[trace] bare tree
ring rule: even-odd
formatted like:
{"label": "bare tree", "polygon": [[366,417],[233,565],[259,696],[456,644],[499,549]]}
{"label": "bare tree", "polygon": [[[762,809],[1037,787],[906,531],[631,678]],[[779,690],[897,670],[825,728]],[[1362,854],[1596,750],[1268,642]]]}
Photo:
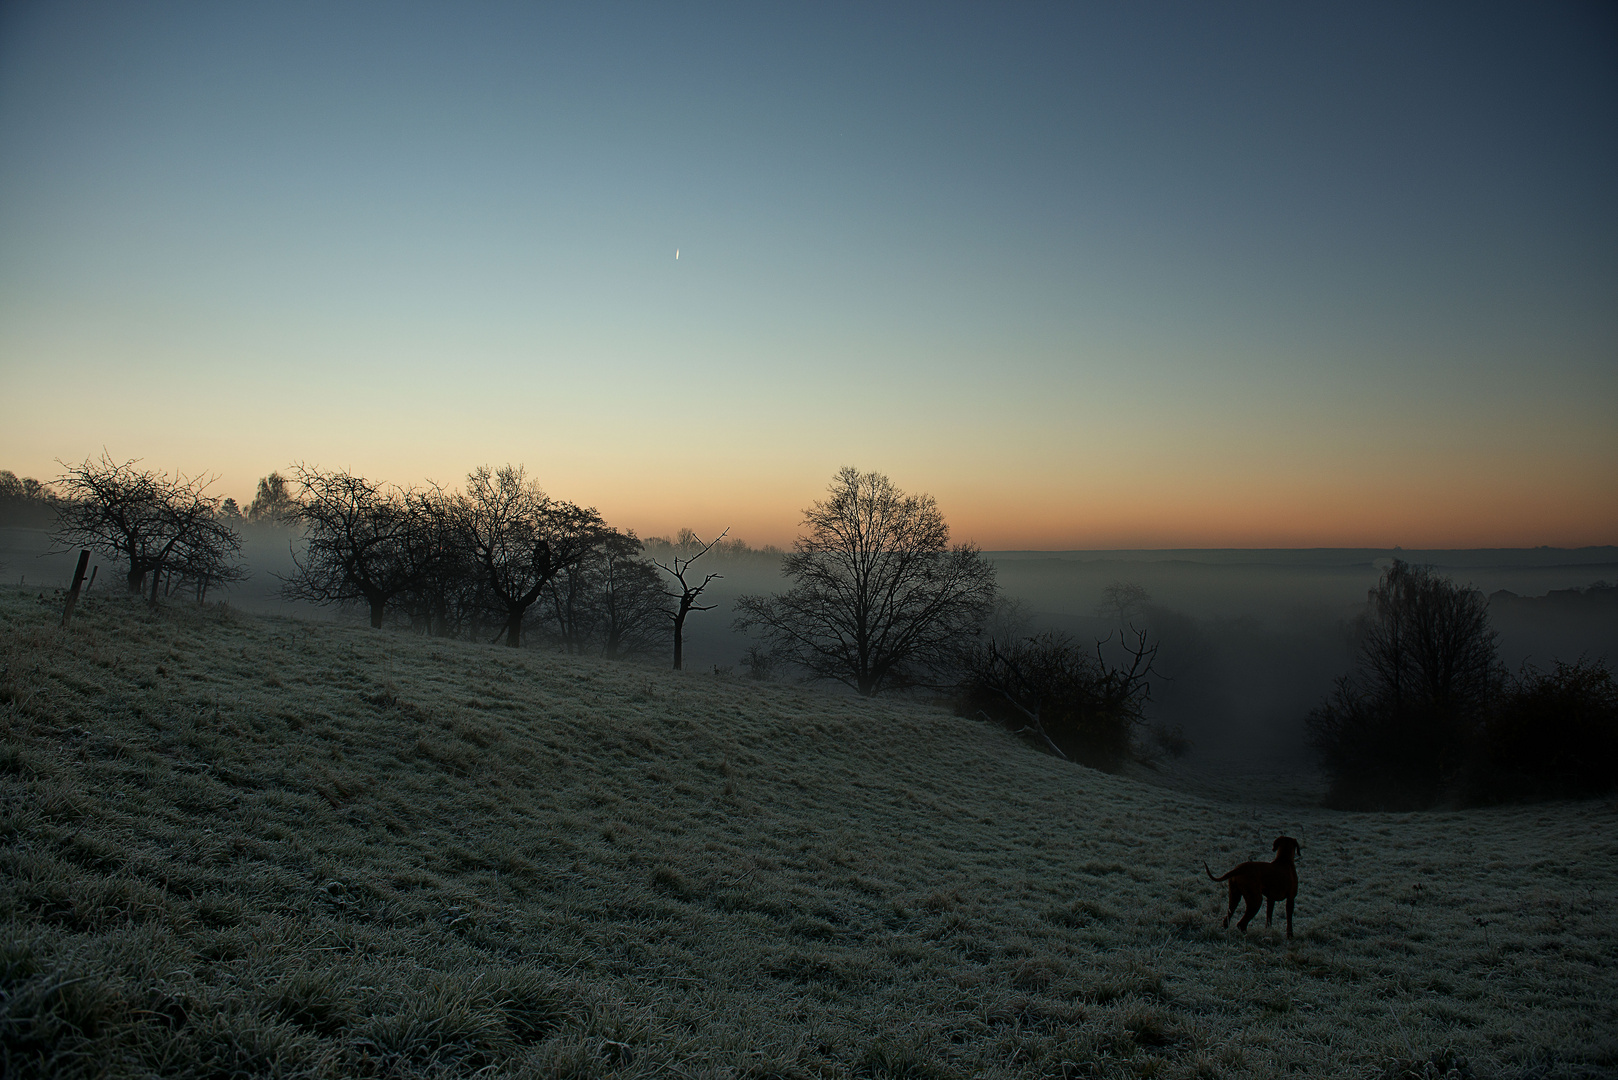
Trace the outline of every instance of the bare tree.
{"label": "bare tree", "polygon": [[773,597],[745,596],[738,599],[736,628],[762,630],[773,654],[803,666],[815,678],[839,680],[864,695],[948,671],[963,643],[980,631],[996,595],[995,570],[973,544],[949,545],[947,526],[932,497],[907,495],[882,474],[845,467],[832,479],[828,497],[804,511],[808,534],[797,539],[794,551],[783,559],[782,572],[796,583],[788,592]]}
{"label": "bare tree", "polygon": [[658,644],[663,620],[668,614],[665,593],[656,567],[640,557],[641,544],[632,530],[624,534],[614,534],[603,546],[600,563],[600,605],[602,614],[603,652],[608,657],[650,653]]}
{"label": "bare tree", "polygon": [[680,671],[683,666],[683,627],[690,611],[711,610],[715,605],[697,605],[695,601],[712,581],[723,577],[716,573],[707,574],[699,584],[687,581],[686,575],[693,563],[722,541],[729,531],[728,526],[714,541],[704,544],[694,532],[688,529],[681,529],[678,542],[686,551],[696,551],[682,561],[678,556],[672,557],[669,566],[653,560],[654,565],[673,577],[679,584],[681,590],[667,594],[678,602],[676,610],[668,614],[673,623],[673,668]]}
{"label": "bare tree", "polygon": [[1495,643],[1498,634],[1489,627],[1486,597],[1478,590],[1458,586],[1427,568],[1395,560],[1369,598],[1369,610],[1361,622],[1362,643],[1360,653],[1363,671],[1370,684],[1401,713],[1417,706],[1458,720],[1479,716],[1500,676]]}
{"label": "bare tree", "polygon": [[246,568],[238,561],[240,541],[234,530],[232,518],[221,511],[220,515],[227,527],[199,531],[180,547],[179,556],[169,574],[177,587],[193,590],[197,604],[205,604],[209,588],[243,580],[250,576]]}
{"label": "bare tree", "polygon": [[1147,606],[1151,601],[1150,595],[1144,587],[1137,583],[1114,581],[1103,589],[1101,602],[1097,608],[1097,615],[1114,619],[1121,628],[1132,626],[1135,620],[1143,615]]}
{"label": "bare tree", "polygon": [[301,465],[293,467],[301,498],[287,501],[287,520],[304,529],[304,549],[301,555],[294,549],[295,574],[285,582],[283,593],[289,598],[325,604],[359,601],[367,606],[371,627],[381,628],[387,604],[419,582],[440,556],[441,536],[432,529],[419,492],[384,487],[345,471],[324,472]]}
{"label": "bare tree", "polygon": [[478,567],[491,606],[503,617],[506,645],[517,648],[521,642],[524,617],[558,573],[585,558],[607,528],[598,511],[548,497],[534,482],[527,480],[522,466],[507,466],[496,471],[484,466],[469,474],[466,493],[457,501],[456,518],[463,541]]}
{"label": "bare tree", "polygon": [[605,530],[587,556],[558,573],[548,587],[552,626],[561,645],[570,652],[597,652],[611,658],[650,651],[656,642],[667,611],[666,598],[656,567],[640,558],[642,543],[633,531]]}
{"label": "bare tree", "polygon": [[1336,778],[1333,798],[1355,798],[1354,790],[1374,791],[1374,799],[1420,804],[1453,778],[1505,676],[1496,656],[1496,633],[1489,627],[1486,598],[1478,590],[1459,586],[1429,568],[1394,560],[1368,598],[1367,610],[1358,623],[1360,643],[1357,672],[1339,680],[1332,696],[1309,715],[1311,740]]}
{"label": "bare tree", "polygon": [[545,593],[549,600],[545,624],[564,651],[581,655],[590,649],[600,614],[594,603],[595,591],[596,563],[599,549],[593,548],[572,565],[561,568],[546,586]]}
{"label": "bare tree", "polygon": [[53,539],[61,545],[89,547],[127,562],[126,584],[130,592],[139,593],[150,579],[150,598],[155,604],[165,575],[187,566],[190,573],[220,581],[237,564],[241,539],[218,512],[220,500],[205,495],[214,478],[136,469],[137,459],[116,464],[104,451],[100,459],[66,467],[59,482],[63,495]]}
{"label": "bare tree", "polygon": [[488,612],[488,593],[480,567],[459,526],[460,500],[435,486],[412,495],[412,508],[420,529],[425,531],[434,556],[410,586],[395,601],[407,611],[413,628],[430,636],[458,637],[463,629],[476,636],[481,618]]}
{"label": "bare tree", "polygon": [[1144,723],[1157,649],[1142,630],[1123,638],[1119,660],[1109,661],[1105,650],[1111,638],[1096,642],[1093,651],[1082,648],[1063,634],[1050,633],[1003,642],[991,639],[966,651],[959,694],[963,712],[986,717],[1034,739],[1059,756],[1106,769],[1115,769],[1128,757],[1136,730]]}

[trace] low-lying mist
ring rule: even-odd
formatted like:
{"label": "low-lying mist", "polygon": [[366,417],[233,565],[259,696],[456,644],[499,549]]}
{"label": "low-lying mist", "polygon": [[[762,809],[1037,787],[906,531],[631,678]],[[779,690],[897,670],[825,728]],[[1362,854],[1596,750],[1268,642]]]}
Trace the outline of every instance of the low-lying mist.
{"label": "low-lying mist", "polygon": [[[1352,666],[1353,621],[1392,558],[1434,566],[1441,574],[1485,592],[1502,662],[1512,669],[1586,657],[1618,660],[1618,590],[1588,590],[1595,583],[1618,581],[1618,546],[1597,548],[1412,551],[1374,549],[991,552],[1002,594],[1016,608],[1022,632],[1060,631],[1083,643],[1118,637],[1121,611],[1106,604],[1109,585],[1139,586],[1123,620],[1159,643],[1149,716],[1158,724],[1182,727],[1196,755],[1216,759],[1238,754],[1279,765],[1306,758],[1302,719]],[[733,604],[738,596],[785,590],[778,554],[714,550],[698,565],[720,575],[701,596],[714,610],[693,613],[685,628],[685,663],[689,669],[744,675],[748,637],[731,629]],[[281,577],[291,575],[293,533],[282,527],[249,524],[242,526],[243,555],[252,575],[217,596],[245,610],[327,620],[350,615],[281,598]],[[74,554],[53,552],[48,536],[38,528],[0,528],[0,573],[8,584],[21,580],[45,588],[66,586]],[[121,584],[113,567],[102,567],[97,590]]]}
{"label": "low-lying mist", "polygon": [[1554,658],[1618,657],[1618,608],[1609,594],[1557,598],[1556,592],[1618,579],[1618,547],[1575,549],[1416,551],[1365,549],[1046,552],[994,552],[1002,592],[1025,603],[1038,629],[1062,630],[1083,641],[1118,634],[1117,612],[1105,613],[1106,588],[1119,582],[1141,586],[1146,598],[1126,619],[1160,642],[1150,713],[1159,724],[1182,726],[1198,752],[1215,757],[1233,753],[1279,760],[1305,756],[1303,718],[1353,665],[1353,623],[1391,559],[1435,566],[1440,573],[1489,594],[1491,622],[1499,634],[1499,658],[1514,671],[1525,662],[1548,666]]}

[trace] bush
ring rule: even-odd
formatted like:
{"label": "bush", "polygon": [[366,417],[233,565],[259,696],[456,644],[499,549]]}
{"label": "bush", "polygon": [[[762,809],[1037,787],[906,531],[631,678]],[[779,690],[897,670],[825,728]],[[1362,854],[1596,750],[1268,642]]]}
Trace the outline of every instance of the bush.
{"label": "bush", "polygon": [[1456,795],[1467,803],[1491,803],[1511,800],[1591,797],[1613,789],[1618,780],[1618,684],[1606,662],[1583,659],[1571,664],[1558,661],[1550,672],[1527,666],[1505,688],[1484,722],[1475,756]]}
{"label": "bush", "polygon": [[1325,802],[1336,809],[1417,809],[1435,802],[1442,785],[1439,761],[1445,756],[1432,736],[1436,726],[1430,718],[1413,715],[1413,710],[1396,708],[1384,698],[1362,690],[1350,677],[1339,678],[1331,696],[1308,715],[1309,738],[1332,782]]}
{"label": "bush", "polygon": [[1092,649],[1082,648],[1064,634],[1049,633],[1020,640],[1004,648],[993,641],[968,653],[957,695],[957,710],[961,715],[983,716],[1033,740],[1061,756],[1110,771],[1118,768],[1130,756],[1136,731],[1144,722],[1156,645],[1148,645],[1144,633],[1137,633],[1133,646],[1125,644],[1118,662],[1108,662],[1100,642]]}

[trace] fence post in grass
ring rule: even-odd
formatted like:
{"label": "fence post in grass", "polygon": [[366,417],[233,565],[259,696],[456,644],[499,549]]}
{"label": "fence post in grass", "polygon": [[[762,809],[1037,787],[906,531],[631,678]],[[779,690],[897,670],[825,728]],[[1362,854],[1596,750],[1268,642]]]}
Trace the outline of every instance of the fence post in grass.
{"label": "fence post in grass", "polygon": [[91,553],[88,549],[82,549],[76,566],[62,619],[62,627],[68,626],[83,585],[86,571]]}

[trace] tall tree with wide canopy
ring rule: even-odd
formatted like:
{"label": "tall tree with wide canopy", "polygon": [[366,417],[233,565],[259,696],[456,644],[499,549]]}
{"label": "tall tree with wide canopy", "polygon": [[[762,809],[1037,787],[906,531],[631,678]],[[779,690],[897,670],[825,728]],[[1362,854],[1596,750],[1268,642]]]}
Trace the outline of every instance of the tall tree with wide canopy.
{"label": "tall tree with wide canopy", "polygon": [[744,596],[737,601],[736,629],[761,631],[775,656],[800,664],[815,678],[840,681],[866,696],[892,686],[917,683],[947,670],[964,642],[979,632],[997,591],[994,568],[972,543],[950,546],[948,528],[931,495],[906,495],[884,475],[845,467],[832,479],[827,496],[803,512],[808,531],[783,560],[782,572],[796,583],[787,592],[774,597]]}
{"label": "tall tree with wide canopy", "polygon": [[1334,778],[1333,799],[1354,801],[1358,792],[1371,792],[1386,805],[1420,805],[1458,775],[1506,675],[1497,658],[1497,633],[1489,626],[1487,598],[1479,590],[1459,585],[1429,568],[1395,560],[1384,572],[1357,625],[1360,642],[1357,670],[1339,679],[1332,695],[1309,715],[1310,738]]}
{"label": "tall tree with wide canopy", "polygon": [[244,512],[245,519],[251,523],[270,525],[292,525],[297,519],[297,505],[287,480],[279,472],[273,471],[268,476],[261,478],[258,483],[255,496]]}
{"label": "tall tree with wide canopy", "polygon": [[534,482],[527,479],[522,466],[507,466],[495,471],[483,465],[469,474],[465,493],[457,500],[456,518],[462,541],[479,569],[491,605],[504,617],[506,645],[520,646],[524,617],[560,572],[586,558],[608,529],[595,508],[582,508],[570,502],[552,499]]}

